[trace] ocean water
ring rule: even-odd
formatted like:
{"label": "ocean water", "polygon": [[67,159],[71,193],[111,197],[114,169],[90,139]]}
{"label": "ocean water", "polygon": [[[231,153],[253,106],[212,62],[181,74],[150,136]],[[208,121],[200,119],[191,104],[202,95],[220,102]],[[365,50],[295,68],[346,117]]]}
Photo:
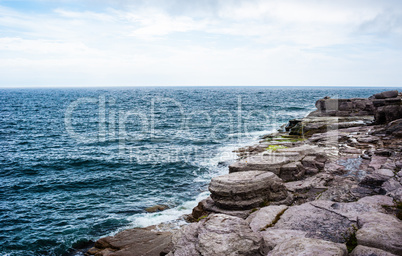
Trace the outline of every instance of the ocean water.
{"label": "ocean water", "polygon": [[[126,228],[153,225],[168,221],[176,225],[184,221],[178,217],[191,211],[198,201],[208,196],[207,186],[211,178],[228,172],[227,165],[236,157],[232,151],[237,147],[256,143],[261,135],[274,131],[290,119],[302,117],[314,109],[314,101],[325,96],[340,97],[366,97],[388,88],[228,87],[179,87],[137,88],[69,89],[0,89],[0,255],[66,255],[69,249],[85,242],[109,235]],[[156,204],[167,204],[171,209],[158,213],[146,213],[145,208]]]}

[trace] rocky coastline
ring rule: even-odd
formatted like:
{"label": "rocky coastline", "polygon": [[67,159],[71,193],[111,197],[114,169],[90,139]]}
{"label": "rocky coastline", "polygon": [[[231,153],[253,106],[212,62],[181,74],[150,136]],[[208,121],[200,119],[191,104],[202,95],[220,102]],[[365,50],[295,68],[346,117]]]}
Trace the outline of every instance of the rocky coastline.
{"label": "rocky coastline", "polygon": [[279,132],[264,136],[259,144],[236,150],[240,159],[229,166],[229,173],[212,179],[209,186],[210,196],[198,204],[187,218],[190,223],[175,232],[157,232],[154,227],[138,228],[123,231],[114,236],[100,239],[84,254],[97,256],[150,255],[188,256],[227,255],[312,255],[390,256],[402,254],[402,94],[397,91],[389,91],[376,94],[366,99],[333,99],[326,97],[315,102],[317,109],[304,118],[292,120]]}

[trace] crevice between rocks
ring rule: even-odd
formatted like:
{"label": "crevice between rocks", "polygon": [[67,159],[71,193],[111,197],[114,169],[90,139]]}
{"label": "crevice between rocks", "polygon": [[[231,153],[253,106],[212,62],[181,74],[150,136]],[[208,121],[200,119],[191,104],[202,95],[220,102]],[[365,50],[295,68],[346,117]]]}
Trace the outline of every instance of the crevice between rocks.
{"label": "crevice between rocks", "polygon": [[274,226],[275,226],[275,224],[279,221],[281,216],[285,213],[287,209],[290,209],[288,208],[285,209],[278,213],[272,222],[273,223],[271,223],[267,225],[259,231],[265,231],[265,230]]}

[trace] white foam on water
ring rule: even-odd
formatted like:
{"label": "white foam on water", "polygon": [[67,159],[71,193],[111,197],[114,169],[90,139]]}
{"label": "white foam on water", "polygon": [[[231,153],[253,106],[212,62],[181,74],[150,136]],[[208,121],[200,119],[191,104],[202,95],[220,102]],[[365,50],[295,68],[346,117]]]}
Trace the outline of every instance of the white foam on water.
{"label": "white foam on water", "polygon": [[176,207],[159,212],[151,213],[147,213],[137,214],[130,217],[127,219],[131,222],[130,225],[116,231],[108,235],[113,235],[124,229],[138,227],[144,227],[156,225],[163,223],[171,223],[175,226],[180,226],[186,223],[184,220],[180,219],[180,217],[186,214],[190,214],[195,206],[202,200],[208,197],[210,193],[206,191],[200,194],[195,198],[193,200],[187,201],[180,205]]}
{"label": "white foam on water", "polygon": [[[196,163],[199,166],[208,170],[209,171],[199,174],[194,180],[194,182],[198,182],[207,183],[214,177],[228,173],[228,166],[219,166],[218,163],[237,160],[237,154],[233,151],[241,147],[253,145],[258,143],[261,136],[278,131],[275,129],[268,131],[258,131],[247,133],[245,133],[235,136],[227,142],[221,142],[225,145],[218,147],[217,152],[212,158],[202,159]],[[138,227],[144,227],[162,224],[163,223],[170,223],[174,227],[178,227],[187,223],[182,219],[180,217],[186,214],[190,214],[195,206],[202,200],[206,198],[210,195],[209,191],[204,191],[192,200],[184,202],[176,207],[159,212],[153,213],[143,213],[134,215],[128,218],[130,222],[129,226],[116,231],[108,235],[113,235],[124,229]]]}

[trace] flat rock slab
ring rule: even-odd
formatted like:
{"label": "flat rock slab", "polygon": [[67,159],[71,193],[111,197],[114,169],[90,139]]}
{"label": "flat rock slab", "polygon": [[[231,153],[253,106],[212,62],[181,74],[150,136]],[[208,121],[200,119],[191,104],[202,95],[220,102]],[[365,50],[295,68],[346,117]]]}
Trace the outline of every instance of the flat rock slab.
{"label": "flat rock slab", "polygon": [[275,224],[275,222],[279,220],[281,214],[282,215],[288,208],[288,206],[282,205],[277,205],[279,206],[272,205],[274,206],[270,206],[264,207],[257,211],[251,214],[250,215],[246,220],[250,225],[251,229],[255,232],[257,232],[262,231],[262,230]]}
{"label": "flat rock slab", "polygon": [[272,251],[268,253],[268,256],[329,256],[348,256],[347,250],[345,245],[317,239],[305,238],[294,238],[282,243],[277,245]]}
{"label": "flat rock slab", "polygon": [[99,239],[95,244],[95,246],[86,253],[90,255],[105,256],[109,255],[118,256],[141,256],[145,255],[150,256],[159,256],[162,251],[164,251],[171,246],[171,240],[172,234],[169,232],[155,232],[150,229],[152,228],[136,228],[123,231],[114,236],[110,236]]}
{"label": "flat rock slab", "polygon": [[364,246],[376,248],[398,255],[402,255],[402,222],[396,218],[390,215],[379,213],[367,213],[359,216],[358,222],[360,229],[356,233],[357,243]]}
{"label": "flat rock slab", "polygon": [[398,256],[396,255],[391,253],[375,248],[358,245],[349,255],[352,256]]}
{"label": "flat rock slab", "polygon": [[220,208],[228,210],[246,210],[261,206],[261,205],[270,201],[279,201],[287,198],[287,191],[281,179],[278,178],[274,173],[261,171],[248,171],[246,172],[238,172],[216,177],[211,180],[209,187],[211,193],[211,197],[215,204]]}
{"label": "flat rock slab", "polygon": [[294,150],[279,152],[279,149],[278,152],[271,152],[267,151],[241,160],[234,163],[229,166],[229,173],[245,171],[253,170],[266,171],[272,172],[278,175],[280,172],[280,167],[283,165],[291,162],[300,160],[303,155],[298,151],[292,151]]}
{"label": "flat rock slab", "polygon": [[390,206],[394,205],[391,197],[378,195],[378,196],[367,197],[360,200],[356,202],[346,203],[340,203],[331,201],[321,200],[317,200],[310,203],[319,208],[338,214],[347,218],[351,221],[357,222],[357,217],[364,213],[371,212],[385,212],[383,205]]}
{"label": "flat rock slab", "polygon": [[274,229],[286,229],[303,231],[307,233],[307,237],[312,238],[322,239],[338,243],[344,243],[353,230],[352,221],[345,217],[331,211],[317,207],[316,207],[310,203],[306,203],[298,206],[293,206],[286,210],[284,214],[280,218],[280,219],[275,225]]}

